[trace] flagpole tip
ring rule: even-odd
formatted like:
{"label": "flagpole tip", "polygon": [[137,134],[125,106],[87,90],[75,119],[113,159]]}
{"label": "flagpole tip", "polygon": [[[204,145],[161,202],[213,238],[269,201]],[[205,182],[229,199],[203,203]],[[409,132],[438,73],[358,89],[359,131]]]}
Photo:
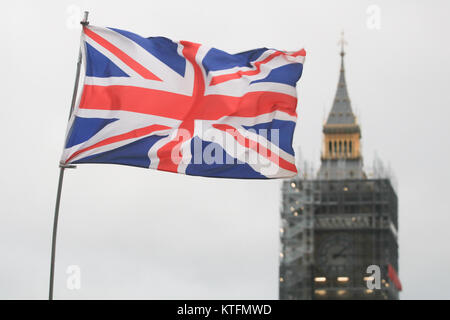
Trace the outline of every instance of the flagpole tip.
{"label": "flagpole tip", "polygon": [[88,19],[89,11],[84,11],[83,18],[83,20],[79,23],[82,24],[84,26],[88,25],[89,23]]}

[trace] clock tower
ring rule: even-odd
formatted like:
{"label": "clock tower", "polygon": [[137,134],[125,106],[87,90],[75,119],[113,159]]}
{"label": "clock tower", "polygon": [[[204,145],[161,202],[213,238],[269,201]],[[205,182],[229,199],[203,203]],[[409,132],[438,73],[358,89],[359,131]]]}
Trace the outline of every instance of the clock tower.
{"label": "clock tower", "polygon": [[283,182],[280,236],[281,244],[280,260],[279,299],[398,299],[401,285],[398,275],[398,233],[397,196],[389,174],[381,169],[368,176],[363,169],[363,160],[361,150],[361,129],[352,109],[347,87],[344,64],[344,43],[341,39],[341,62],[336,93],[329,115],[323,126],[323,145],[320,168],[315,178],[304,175]]}

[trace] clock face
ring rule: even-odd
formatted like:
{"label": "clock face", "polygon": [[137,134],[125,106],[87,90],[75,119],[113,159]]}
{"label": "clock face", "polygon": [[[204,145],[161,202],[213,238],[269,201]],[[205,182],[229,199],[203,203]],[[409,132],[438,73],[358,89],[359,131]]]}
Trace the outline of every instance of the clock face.
{"label": "clock face", "polygon": [[338,271],[344,269],[351,264],[353,257],[353,244],[351,238],[347,236],[343,235],[335,235],[324,239],[318,250],[318,259],[319,267],[325,269],[329,269]]}

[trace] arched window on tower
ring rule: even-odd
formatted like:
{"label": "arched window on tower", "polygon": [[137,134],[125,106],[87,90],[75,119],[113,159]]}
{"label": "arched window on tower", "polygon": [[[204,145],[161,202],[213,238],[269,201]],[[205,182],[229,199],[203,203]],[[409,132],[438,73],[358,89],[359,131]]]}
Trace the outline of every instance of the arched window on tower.
{"label": "arched window on tower", "polygon": [[343,142],[339,141],[339,152],[340,156],[342,152],[342,143]]}
{"label": "arched window on tower", "polygon": [[347,141],[344,141],[344,154],[347,155]]}
{"label": "arched window on tower", "polygon": [[351,156],[352,154],[352,141],[349,141],[349,152]]}
{"label": "arched window on tower", "polygon": [[329,141],[329,153],[331,156],[332,152],[332,143],[333,142]]}
{"label": "arched window on tower", "polygon": [[334,153],[336,156],[337,152],[337,143],[338,142],[334,141]]}

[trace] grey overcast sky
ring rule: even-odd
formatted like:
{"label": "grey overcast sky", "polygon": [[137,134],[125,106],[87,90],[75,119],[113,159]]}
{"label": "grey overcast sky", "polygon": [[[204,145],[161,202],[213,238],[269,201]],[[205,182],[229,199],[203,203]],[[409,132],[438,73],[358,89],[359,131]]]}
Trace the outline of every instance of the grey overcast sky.
{"label": "grey overcast sky", "polygon": [[[78,10],[89,10],[91,25],[119,27],[146,36],[160,36],[203,43],[231,52],[237,52],[263,46],[289,50],[306,47],[307,57],[299,87],[299,118],[294,144],[302,149],[304,157],[319,165],[322,122],[331,105],[338,79],[339,59],[337,42],[343,29],[347,40],[346,70],[350,97],[361,122],[365,161],[369,165],[375,153],[393,169],[398,181],[399,209],[400,275],[404,288],[401,299],[450,298],[450,208],[448,194],[449,173],[450,63],[450,1],[260,1],[229,0],[225,1],[27,1],[3,1],[0,23],[1,40],[0,116],[2,178],[0,184],[0,299],[47,299],[52,220],[58,175],[58,163],[62,148],[73,84],[79,39]],[[276,299],[278,295],[278,274],[280,181],[252,181],[199,178],[115,165],[81,165],[66,174],[62,199],[55,284],[55,297],[68,299],[95,298],[206,298],[236,298]],[[71,264],[81,267],[81,290],[68,290],[66,270]],[[369,29],[367,8],[375,4],[380,10],[380,29]]]}

